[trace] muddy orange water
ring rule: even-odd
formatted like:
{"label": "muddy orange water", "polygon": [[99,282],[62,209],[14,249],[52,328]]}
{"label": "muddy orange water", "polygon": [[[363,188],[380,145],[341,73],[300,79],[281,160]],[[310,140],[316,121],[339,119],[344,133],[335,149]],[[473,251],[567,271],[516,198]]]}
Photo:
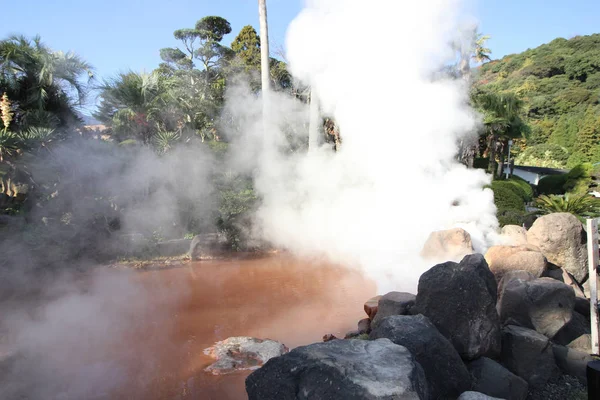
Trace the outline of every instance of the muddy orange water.
{"label": "muddy orange water", "polygon": [[375,294],[375,285],[358,272],[323,263],[304,262],[287,255],[278,255],[257,259],[202,262],[179,268],[140,272],[132,277],[156,296],[146,300],[146,310],[151,310],[142,317],[134,318],[133,327],[115,353],[127,354],[121,361],[126,364],[127,377],[124,384],[111,394],[112,399],[213,399],[217,400],[246,399],[244,380],[249,372],[240,372],[223,376],[214,376],[202,371],[214,361],[203,354],[203,350],[218,341],[233,336],[248,336],[278,340],[291,348],[319,341],[327,332],[342,336],[349,330],[355,329],[357,321],[364,317],[363,302]]}

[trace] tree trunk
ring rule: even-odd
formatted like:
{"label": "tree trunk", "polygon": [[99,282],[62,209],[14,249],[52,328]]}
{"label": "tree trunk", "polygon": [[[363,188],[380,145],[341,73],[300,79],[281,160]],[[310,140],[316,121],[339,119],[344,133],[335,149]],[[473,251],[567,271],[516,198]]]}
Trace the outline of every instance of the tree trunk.
{"label": "tree trunk", "polygon": [[260,27],[261,55],[261,70],[262,86],[263,108],[263,123],[266,125],[269,110],[270,71],[269,44],[267,14],[266,0],[259,0],[258,3],[259,7]]}
{"label": "tree trunk", "polygon": [[309,133],[309,141],[308,145],[309,151],[314,151],[318,147],[319,125],[320,116],[319,103],[318,98],[314,90],[311,90],[310,99],[310,110]]}
{"label": "tree trunk", "polygon": [[497,135],[495,132],[490,135],[490,140],[488,145],[489,153],[489,160],[488,171],[493,177],[494,179],[495,175],[497,166],[496,165],[496,146],[498,138],[497,139]]}

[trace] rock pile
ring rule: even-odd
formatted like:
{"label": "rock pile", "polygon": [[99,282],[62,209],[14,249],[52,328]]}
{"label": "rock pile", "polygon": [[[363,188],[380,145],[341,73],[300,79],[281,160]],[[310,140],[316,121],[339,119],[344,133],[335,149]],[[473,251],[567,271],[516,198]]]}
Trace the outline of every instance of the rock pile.
{"label": "rock pile", "polygon": [[[567,374],[585,383],[585,367],[593,358],[590,354],[589,304],[582,286],[587,278],[582,226],[576,218],[561,214],[538,218],[529,231],[519,227],[504,228],[505,243],[512,241],[513,245],[491,247],[486,255],[469,254],[466,237],[460,232],[436,233],[430,239],[427,249],[437,248],[457,255],[460,247],[468,254],[459,262],[448,262],[436,265],[420,277],[417,294],[393,292],[368,300],[364,308],[368,318],[359,321],[357,330],[348,333],[347,340],[338,339],[302,347],[272,359],[248,377],[246,384],[249,400],[292,399],[410,399],[432,400],[445,399],[474,400],[496,399],[523,400],[544,390]],[[443,243],[442,237],[450,238],[450,245]]]}

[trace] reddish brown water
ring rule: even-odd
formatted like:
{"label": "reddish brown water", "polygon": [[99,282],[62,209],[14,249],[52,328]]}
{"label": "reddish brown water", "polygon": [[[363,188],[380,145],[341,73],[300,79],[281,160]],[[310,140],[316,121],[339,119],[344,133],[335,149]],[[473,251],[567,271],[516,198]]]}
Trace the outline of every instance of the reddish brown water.
{"label": "reddish brown water", "polygon": [[204,262],[181,268],[135,273],[134,280],[156,295],[147,300],[144,315],[132,318],[132,327],[125,338],[111,351],[127,365],[127,383],[110,396],[116,399],[204,399],[209,400],[246,399],[244,380],[248,373],[242,372],[216,377],[202,371],[214,361],[203,354],[203,350],[218,341],[233,336],[248,336],[278,340],[291,348],[321,340],[323,335],[329,333],[343,336],[348,330],[355,329],[357,321],[364,317],[363,302],[375,294],[375,286],[358,272],[322,263],[308,263],[283,255],[258,259]]}

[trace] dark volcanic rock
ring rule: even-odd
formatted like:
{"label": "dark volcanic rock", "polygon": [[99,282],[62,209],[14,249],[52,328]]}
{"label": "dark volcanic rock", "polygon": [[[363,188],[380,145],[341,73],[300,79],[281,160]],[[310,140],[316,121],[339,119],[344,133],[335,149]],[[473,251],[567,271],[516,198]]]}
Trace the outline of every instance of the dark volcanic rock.
{"label": "dark volcanic rock", "polygon": [[418,363],[423,367],[430,386],[432,399],[456,398],[460,393],[470,389],[471,384],[469,374],[460,357],[452,345],[436,328],[427,318],[422,315],[415,316],[393,316],[383,319],[378,326],[374,328],[370,335],[371,339],[387,338],[395,343],[405,347],[412,353]]}
{"label": "dark volcanic rock", "polygon": [[360,320],[357,325],[358,330],[359,334],[366,334],[370,333],[371,329],[371,320],[367,318]]}
{"label": "dark volcanic rock", "polygon": [[515,375],[498,363],[488,358],[483,357],[470,363],[467,366],[473,380],[473,385],[472,390],[491,396],[504,399],[519,400],[525,400],[528,393],[528,385],[525,380]]}
{"label": "dark volcanic rock", "polygon": [[459,264],[451,262],[437,265],[422,275],[419,281],[416,307],[418,311],[429,318],[443,335],[448,338],[464,359],[474,359],[484,356],[494,357],[500,352],[500,324],[496,309],[497,287],[495,277],[489,269],[483,256],[479,254],[473,254],[465,257]]}
{"label": "dark volcanic rock", "polygon": [[[571,320],[559,330],[557,334],[552,338],[554,343],[561,345],[570,345],[570,343],[574,343],[573,347],[577,347],[579,343],[575,341],[584,336],[588,338],[591,332],[591,324],[589,320],[582,315],[576,312],[573,312]],[[591,342],[588,342],[586,347],[583,347],[582,350],[589,350],[591,353]],[[581,344],[585,344],[585,340],[581,343]]]}
{"label": "dark volcanic rock", "polygon": [[469,391],[462,394],[461,395],[457,400],[506,400],[494,397],[489,396],[479,392]]}
{"label": "dark volcanic rock", "polygon": [[373,341],[355,340],[339,340],[300,347],[283,356],[272,359],[246,379],[246,389],[250,400],[409,400],[424,400],[429,399],[427,382],[422,369],[407,349],[386,339]]}
{"label": "dark volcanic rock", "polygon": [[512,372],[524,379],[528,382],[530,386],[536,388],[542,386],[559,374],[559,371],[555,361],[552,346],[548,338],[541,334],[533,330],[517,326],[509,325],[502,330],[502,344],[501,363]]}
{"label": "dark volcanic rock", "polygon": [[575,303],[575,295],[573,289],[567,285],[551,278],[541,278],[532,280],[512,279],[504,284],[497,306],[501,322],[506,325],[517,325],[536,330],[538,332],[552,338],[571,320]]}
{"label": "dark volcanic rock", "polygon": [[586,371],[588,362],[595,361],[593,356],[586,352],[570,348],[564,346],[554,345],[553,350],[556,362],[561,371],[565,374],[573,376],[584,382],[586,381]]}
{"label": "dark volcanic rock", "polygon": [[391,292],[381,297],[378,304],[378,311],[372,322],[372,328],[376,327],[385,317],[396,315],[409,315],[411,310],[414,306],[416,301],[416,296],[410,293],[398,292]]}

